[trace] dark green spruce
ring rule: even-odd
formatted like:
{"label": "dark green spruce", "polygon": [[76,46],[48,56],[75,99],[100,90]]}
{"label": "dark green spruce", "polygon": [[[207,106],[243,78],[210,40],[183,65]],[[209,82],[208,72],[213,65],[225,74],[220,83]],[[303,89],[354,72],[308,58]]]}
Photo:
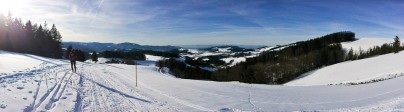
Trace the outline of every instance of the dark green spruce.
{"label": "dark green spruce", "polygon": [[0,50],[5,50],[14,52],[25,53],[33,54],[46,57],[55,58],[59,59],[63,57],[61,46],[61,41],[62,37],[55,25],[52,25],[49,30],[49,27],[46,22],[43,24],[32,24],[29,20],[24,24],[20,18],[13,18],[10,12],[7,17],[0,13]]}

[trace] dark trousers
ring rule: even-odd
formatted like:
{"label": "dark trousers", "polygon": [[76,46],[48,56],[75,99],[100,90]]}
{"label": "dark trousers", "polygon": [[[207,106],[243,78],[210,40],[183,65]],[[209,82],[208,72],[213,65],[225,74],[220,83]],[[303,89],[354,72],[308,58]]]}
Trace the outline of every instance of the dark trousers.
{"label": "dark trousers", "polygon": [[74,60],[70,60],[71,64],[71,68],[73,72],[76,72],[76,61]]}

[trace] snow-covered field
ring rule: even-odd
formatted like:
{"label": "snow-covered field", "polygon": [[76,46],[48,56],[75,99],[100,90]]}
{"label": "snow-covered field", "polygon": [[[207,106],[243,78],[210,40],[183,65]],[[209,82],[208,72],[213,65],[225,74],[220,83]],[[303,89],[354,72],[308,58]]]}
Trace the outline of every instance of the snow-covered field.
{"label": "snow-covered field", "polygon": [[349,61],[336,64],[312,71],[305,74],[300,78],[294,80],[284,85],[293,86],[305,86],[320,85],[337,84],[344,83],[342,84],[352,83],[356,83],[365,82],[373,80],[386,79],[392,77],[403,76],[404,70],[404,53],[403,51],[396,54],[392,53],[375,57],[364,59],[353,61]]}
{"label": "snow-covered field", "polygon": [[160,56],[146,55],[144,56],[146,56],[146,60],[136,60],[136,63],[146,66],[155,66],[155,62],[159,60],[166,59],[166,58]]}
{"label": "snow-covered field", "polygon": [[228,67],[229,66],[233,66],[239,63],[244,62],[246,61],[246,57],[235,57],[237,58],[233,57],[230,57],[226,58],[220,59],[226,62],[227,63],[229,63]]}
{"label": "snow-covered field", "polygon": [[[360,83],[365,83],[372,82],[372,80],[382,80],[397,77],[404,76],[404,52],[400,52],[396,54],[392,53],[365,59],[340,63],[329,66],[303,74],[302,76],[284,85],[291,86],[303,86],[322,85],[337,84]],[[377,45],[377,47],[385,43],[389,43],[393,42],[393,39],[381,38],[362,38],[358,40],[353,42],[348,42],[342,43],[343,48],[347,49],[351,48],[358,52],[360,47],[362,49],[367,49]]]}
{"label": "snow-covered field", "polygon": [[[246,84],[237,82],[220,82],[179,79],[158,71],[158,67],[147,65],[137,65],[138,80],[136,84],[135,66],[118,64],[96,64],[88,62],[78,62],[78,73],[71,73],[69,61],[44,58],[36,56],[23,54],[0,51],[0,94],[0,111],[10,112],[15,111],[92,111],[96,112],[113,111],[180,111],[404,111],[404,77],[400,77],[375,83],[350,86],[344,85],[336,85],[328,86],[324,81],[319,84],[309,77],[317,74],[311,74],[300,79],[307,80],[300,85],[316,85],[314,86],[295,86]],[[352,67],[351,63],[362,63],[367,64],[354,66],[359,70],[350,69],[344,70],[337,67],[333,72],[330,68],[327,73],[334,72],[347,73],[365,78],[371,78],[377,74],[404,73],[404,67],[396,63],[404,63],[404,58],[400,58],[394,62],[383,59],[388,58],[404,57],[404,52],[396,54],[390,54],[360,61],[342,63]],[[342,74],[336,74],[338,78],[332,77],[322,78],[329,81],[333,79],[338,80],[345,76],[347,80],[353,81],[355,77]],[[327,71],[327,67],[316,71]],[[365,72],[371,69],[375,72]],[[17,61],[23,59],[25,61]],[[156,60],[148,60],[152,62]]]}
{"label": "snow-covered field", "polygon": [[351,49],[351,47],[354,51],[359,52],[360,49],[364,51],[365,51],[375,46],[380,46],[386,43],[392,43],[394,42],[393,38],[359,38],[358,40],[351,42],[345,42],[341,43],[342,47],[347,50]]}

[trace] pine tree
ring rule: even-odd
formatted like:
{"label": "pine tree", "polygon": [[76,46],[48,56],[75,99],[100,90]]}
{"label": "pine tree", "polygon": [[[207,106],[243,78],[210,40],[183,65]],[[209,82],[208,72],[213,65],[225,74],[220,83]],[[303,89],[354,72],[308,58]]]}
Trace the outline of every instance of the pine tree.
{"label": "pine tree", "polygon": [[21,18],[13,18],[10,11],[7,17],[0,13],[0,49],[3,50],[14,51],[12,52],[28,53],[43,56],[54,58],[61,58],[63,54],[62,55],[62,50],[60,45],[61,43],[61,37],[54,24],[50,31],[47,27],[47,23],[44,24],[44,26],[36,24],[32,25],[31,21],[27,21],[24,25]]}
{"label": "pine tree", "polygon": [[53,24],[51,29],[50,32],[50,33],[52,40],[59,42],[61,41],[62,36],[61,36],[59,31],[57,29],[55,25],[56,24]]}
{"label": "pine tree", "polygon": [[62,37],[54,24],[53,23],[51,30],[49,31],[50,39],[51,46],[50,46],[52,54],[53,52],[53,57],[56,58],[61,58],[62,56],[61,43],[61,39]]}
{"label": "pine tree", "polygon": [[77,49],[76,48],[75,53],[77,57],[77,61],[81,61],[82,62],[86,61],[86,54],[85,56],[86,53],[80,50]]}
{"label": "pine tree", "polygon": [[4,13],[0,13],[0,49],[5,49],[5,42],[6,30],[6,26],[5,21],[6,23],[6,17],[2,14]]}
{"label": "pine tree", "polygon": [[348,52],[346,60],[354,60],[354,55],[353,50],[354,49],[350,48],[349,52]]}
{"label": "pine tree", "polygon": [[34,37],[35,33],[33,27],[33,26],[30,20],[28,21],[27,21],[24,27],[24,29],[26,34],[26,38],[28,42],[26,46],[28,49],[28,53],[34,53],[34,49],[37,47],[35,45],[36,41]]}
{"label": "pine tree", "polygon": [[398,36],[397,35],[394,39],[393,48],[394,49],[394,53],[398,53],[398,52],[400,49],[400,40]]}
{"label": "pine tree", "polygon": [[96,52],[93,52],[91,56],[92,57],[92,61],[94,61],[96,63],[98,61],[98,57]]}

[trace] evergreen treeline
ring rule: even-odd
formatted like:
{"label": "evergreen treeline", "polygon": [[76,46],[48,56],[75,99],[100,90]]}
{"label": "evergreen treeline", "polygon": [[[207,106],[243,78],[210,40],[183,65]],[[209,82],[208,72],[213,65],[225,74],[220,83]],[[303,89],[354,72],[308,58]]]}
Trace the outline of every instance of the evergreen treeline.
{"label": "evergreen treeline", "polygon": [[88,53],[77,49],[75,49],[75,52],[74,50],[76,57],[77,55],[77,61],[79,61],[83,62],[87,60],[89,56],[88,57]]}
{"label": "evergreen treeline", "polygon": [[95,62],[95,64],[98,60],[98,56],[96,52],[93,52],[91,55],[91,60]]}
{"label": "evergreen treeline", "polygon": [[74,48],[70,45],[69,45],[66,50],[65,56],[67,60],[68,58],[69,60],[69,54],[70,52],[74,52],[77,58],[76,60],[79,61],[83,62],[87,60],[88,55],[87,54],[89,53],[80,50],[78,49],[72,49]]}
{"label": "evergreen treeline", "polygon": [[398,36],[396,36],[393,43],[386,43],[380,46],[375,46],[365,51],[361,49],[360,48],[359,52],[354,52],[352,48],[349,50],[345,59],[346,60],[355,60],[367,58],[375,56],[380,55],[391,53],[397,53],[402,50],[404,50],[404,47],[400,45],[400,40]]}
{"label": "evergreen treeline", "polygon": [[[339,43],[326,46],[321,49],[316,50],[300,55],[292,55],[285,52],[283,50],[274,52],[268,52],[272,55],[267,55],[267,62],[251,62],[251,61],[238,64],[232,67],[220,69],[212,75],[212,80],[223,81],[239,81],[249,83],[274,84],[281,84],[292,80],[297,77],[301,74],[320,67],[337,63],[342,62],[344,57],[344,53],[340,44]],[[263,58],[259,56],[258,58]]]}
{"label": "evergreen treeline", "polygon": [[225,46],[220,46],[205,48],[201,50],[203,50],[213,52],[219,52],[219,49],[229,48],[228,50],[232,51],[233,52],[242,52],[253,51],[253,49],[250,49],[242,48],[238,46],[235,46],[227,45]]}
{"label": "evergreen treeline", "polygon": [[146,58],[147,57],[143,54],[135,51],[106,51],[102,52],[102,55],[106,58],[120,58],[124,59],[139,60],[145,60]]}
{"label": "evergreen treeline", "polygon": [[239,81],[249,83],[276,84],[282,84],[294,79],[295,78],[304,73],[321,67],[337,63],[344,61],[344,51],[341,46],[339,42],[354,41],[355,39],[355,33],[346,31],[344,32],[339,32],[330,34],[317,38],[299,42],[295,43],[283,48],[283,49],[266,52],[256,57],[252,58],[247,58],[246,62],[238,64],[232,67],[220,69],[212,75],[212,80],[223,81]]}
{"label": "evergreen treeline", "polygon": [[347,51],[343,49],[340,43],[343,42],[352,41],[356,40],[354,32],[349,32],[340,32],[334,33],[310,40],[298,42],[285,46],[280,46],[275,49],[279,50],[271,50],[253,58],[246,59],[246,62],[240,63],[234,66],[220,69],[212,73],[206,70],[200,69],[200,66],[209,66],[209,63],[205,63],[202,58],[195,60],[191,58],[187,58],[183,61],[172,58],[168,60],[159,61],[156,65],[162,67],[168,67],[172,73],[174,73],[177,77],[191,79],[199,79],[221,81],[238,81],[248,83],[273,84],[282,84],[292,80],[299,76],[299,75],[315,69],[345,61],[362,59],[389,53],[396,53],[404,49],[404,47],[400,45],[400,39],[396,36],[394,39],[394,43],[387,43],[380,46],[376,46],[365,51],[361,49],[359,52],[355,52],[351,49]]}
{"label": "evergreen treeline", "polygon": [[20,19],[16,18],[13,18],[10,12],[7,17],[0,13],[0,50],[4,50],[16,52],[33,54],[53,58],[62,58],[63,55],[61,47],[61,41],[62,37],[54,24],[53,24],[49,30],[47,23],[41,24],[32,24],[30,20],[25,23]]}
{"label": "evergreen treeline", "polygon": [[211,74],[213,74],[209,71],[201,69],[199,66],[194,66],[188,65],[185,63],[181,61],[179,61],[174,58],[169,58],[171,59],[161,60],[157,62],[156,61],[156,66],[159,66],[160,68],[165,67],[169,68],[172,73],[177,77],[187,79],[194,79],[207,80],[211,80]]}

